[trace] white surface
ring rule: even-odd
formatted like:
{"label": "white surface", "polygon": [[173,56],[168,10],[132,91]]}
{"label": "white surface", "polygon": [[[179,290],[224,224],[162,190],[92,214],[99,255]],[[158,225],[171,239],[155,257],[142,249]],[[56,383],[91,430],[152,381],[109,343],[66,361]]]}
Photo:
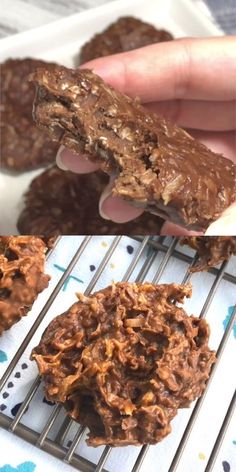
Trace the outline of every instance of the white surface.
{"label": "white surface", "polygon": [[[80,13],[38,28],[0,40],[0,62],[10,57],[23,57],[30,56],[58,62],[70,67],[77,65],[75,59],[81,46],[98,31],[102,31],[107,25],[123,15],[133,15],[160,27],[164,27],[170,30],[176,37],[221,35],[220,30],[200,11],[188,0],[128,0],[119,0],[85,12]],[[18,176],[9,175],[0,172],[0,190],[1,194],[0,205],[0,234],[17,234],[16,223],[20,207],[22,207],[22,196],[34,176],[43,170],[39,171],[22,174]]]}
{"label": "white surface", "polygon": [[4,37],[37,27],[46,24],[63,17],[104,4],[113,0],[60,0],[59,2],[54,0],[10,0],[0,0],[1,8],[0,37]]}
{"label": "white surface", "polygon": [[[11,0],[9,9],[9,0],[0,0],[1,6],[0,36],[1,38],[37,27],[51,22],[63,17],[96,7],[103,4],[108,3],[115,0],[60,0],[60,2],[53,0]],[[203,14],[211,18],[211,21],[215,22],[205,2],[207,0],[188,0],[203,10]],[[213,6],[212,4],[213,14],[217,14],[220,6],[219,1],[227,14],[228,7],[224,0],[219,0]]]}
{"label": "white surface", "polygon": [[[235,388],[236,373],[234,365],[236,341],[232,332],[209,388],[176,472],[203,472]],[[97,269],[113,240],[113,236],[97,236],[92,238],[72,272],[73,276],[79,278],[80,282],[71,278],[65,291],[61,290],[48,311],[9,379],[14,385],[14,389],[5,389],[11,395],[5,400],[0,398],[0,402],[8,406],[3,412],[12,418],[11,409],[16,403],[22,402],[37,374],[36,364],[29,361],[30,352],[37,343],[49,323],[54,317],[63,312],[75,301],[75,291],[84,292],[95,273],[88,268],[93,264]],[[0,337],[0,347],[8,356],[8,361],[0,365],[0,377],[4,372],[10,361],[55,287],[62,273],[54,265],[66,267],[83,239],[82,236],[62,237],[47,261],[46,270],[52,277],[48,288],[42,292],[34,304],[30,313]],[[191,414],[191,409],[181,409],[172,422],[172,433],[156,446],[151,446],[141,468],[141,472],[167,472],[188,420]],[[42,453],[25,443],[13,440],[13,436],[0,429],[0,443],[2,447],[0,457],[0,472],[2,464],[9,463],[15,467],[22,461],[33,461],[36,465],[35,472],[55,472],[55,462],[46,455],[47,469],[42,463]],[[233,284],[222,279],[207,313],[207,320],[211,325],[210,349],[217,349],[224,333],[223,322],[230,306],[235,305],[235,292]],[[93,290],[100,290],[114,281],[121,281],[127,268],[139,249],[140,243],[129,238],[122,238]],[[214,281],[214,276],[209,273],[196,273],[191,278],[193,293],[192,298],[184,302],[184,308],[188,314],[198,315],[201,310]],[[32,401],[29,410],[23,416],[21,422],[37,431],[41,432],[53,408],[42,402],[43,394],[41,386]],[[114,448],[104,468],[111,472],[131,472],[140,449],[136,447]],[[188,267],[186,263],[172,256],[163,273],[159,283],[181,283]],[[222,446],[221,455],[222,460],[228,460],[231,465],[231,471],[235,471],[234,447],[231,441],[235,439],[232,420],[227,437]],[[76,450],[82,456],[97,463],[104,447],[94,448],[86,446],[85,435]],[[151,282],[165,254],[159,251],[145,279]],[[145,250],[129,280],[134,281],[145,262],[148,250]],[[236,277],[236,257],[232,257],[228,265],[227,271]],[[64,442],[65,446],[69,440],[73,440],[73,434],[78,430],[75,423],[67,434]],[[21,371],[20,365],[24,362],[28,363],[28,368],[16,382],[15,373]],[[60,425],[60,420],[53,427],[49,437],[54,437]],[[195,252],[183,246],[177,249],[192,256]],[[64,464],[60,471],[69,472],[75,470]],[[134,251],[132,255],[128,254],[126,245],[133,245]],[[212,472],[223,472],[222,466],[218,463]],[[3,472],[15,472],[11,469]],[[200,452],[205,458],[199,457]]]}

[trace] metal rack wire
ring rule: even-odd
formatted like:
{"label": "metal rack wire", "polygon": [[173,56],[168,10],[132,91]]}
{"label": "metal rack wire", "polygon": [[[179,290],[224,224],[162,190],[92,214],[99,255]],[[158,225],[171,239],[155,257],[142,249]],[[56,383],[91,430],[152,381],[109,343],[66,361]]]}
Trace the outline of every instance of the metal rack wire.
{"label": "metal rack wire", "polygon": [[[98,472],[105,471],[104,467],[112,451],[112,447],[106,446],[97,464],[92,462],[76,453],[76,449],[82,438],[85,428],[79,426],[69,447],[65,447],[64,440],[74,421],[64,416],[54,441],[48,437],[51,429],[62,411],[62,407],[58,405],[54,406],[51,414],[41,432],[37,432],[21,423],[21,418],[38,390],[40,383],[39,375],[33,383],[14,419],[0,412],[0,427],[8,430],[32,444],[75,467],[83,472]],[[163,252],[164,256],[151,282],[158,283],[171,257],[175,257],[186,262],[191,266],[196,263],[198,256],[192,257],[182,253],[176,249],[178,239],[173,237],[169,243],[162,237],[153,239],[147,236],[143,238],[139,237],[133,238],[141,243],[123,277],[123,281],[129,280],[148,246],[150,248],[136,278],[136,281],[143,282],[156,257],[158,251]],[[0,393],[14,370],[18,362],[53,302],[56,298],[64,283],[79,260],[92,237],[88,236],[84,238],[58,283],[48,299],[5,372],[0,381]],[[186,446],[193,427],[200,411],[210,385],[214,376],[236,318],[236,306],[235,306],[217,351],[217,361],[214,365],[204,393],[196,403],[170,465],[168,472],[175,472]],[[200,313],[201,318],[205,317],[222,279],[226,280],[234,285],[236,284],[236,276],[227,273],[227,262],[224,262],[219,269],[209,269],[214,276],[214,280]],[[205,472],[211,472],[236,404],[236,396],[234,393],[208,461]],[[120,242],[122,236],[116,236],[93,276],[84,293],[87,295],[92,291]],[[148,452],[149,446],[142,446],[131,472],[139,471]],[[188,282],[192,274],[187,270],[182,281],[184,283]]]}

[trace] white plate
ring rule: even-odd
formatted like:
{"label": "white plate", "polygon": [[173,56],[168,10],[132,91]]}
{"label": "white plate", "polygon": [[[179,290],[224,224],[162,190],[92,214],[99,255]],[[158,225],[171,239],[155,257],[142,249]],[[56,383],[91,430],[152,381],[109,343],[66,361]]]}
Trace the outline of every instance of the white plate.
{"label": "white plate", "polygon": [[[76,14],[66,18],[38,28],[6,38],[0,41],[0,62],[10,57],[24,57],[28,56],[59,62],[69,67],[77,65],[75,59],[81,46],[96,33],[103,30],[108,24],[125,15],[134,15],[159,27],[163,27],[171,31],[175,37],[191,36],[199,37],[215,35],[219,35],[223,33],[189,0],[119,0],[88,11]],[[0,234],[17,234],[16,221],[23,205],[22,197],[34,177],[42,172],[42,169],[15,176],[0,172]]]}

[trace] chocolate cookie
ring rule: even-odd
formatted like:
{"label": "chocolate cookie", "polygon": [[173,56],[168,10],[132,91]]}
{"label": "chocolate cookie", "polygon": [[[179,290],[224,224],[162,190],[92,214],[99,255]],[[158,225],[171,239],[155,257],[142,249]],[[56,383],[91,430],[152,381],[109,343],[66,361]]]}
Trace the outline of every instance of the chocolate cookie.
{"label": "chocolate cookie", "polygon": [[64,172],[55,166],[45,170],[45,171],[33,180],[28,191],[25,196],[25,206],[19,217],[17,225],[18,229],[21,234],[40,234],[48,237],[62,235],[93,234],[149,234],[159,234],[162,222],[158,217],[145,213],[131,222],[123,224],[117,224],[111,221],[107,221],[100,217],[98,209],[98,203],[100,195],[108,181],[108,176],[100,171],[95,173],[79,175],[71,172]]}
{"label": "chocolate cookie", "polygon": [[97,34],[81,48],[80,57],[80,63],[84,63],[90,60],[100,57],[140,48],[154,43],[172,40],[174,38],[168,31],[156,29],[153,25],[142,21],[133,17],[122,17],[112,24],[101,33]]}
{"label": "chocolate cookie", "polygon": [[236,237],[210,236],[200,236],[198,237],[186,237],[181,239],[180,242],[182,245],[186,244],[197,251],[199,256],[199,259],[196,266],[190,268],[191,272],[203,271],[224,261],[230,259],[231,255],[236,254]]}
{"label": "chocolate cookie", "polygon": [[[26,58],[28,59],[10,59],[1,65],[1,95],[2,99],[1,112],[1,152],[0,167],[10,170],[20,172],[44,166],[54,161],[58,145],[50,140],[45,132],[38,129],[33,122],[32,113],[33,103],[35,91],[33,85],[28,80],[29,74],[37,68],[46,64],[44,61]],[[55,64],[47,64],[47,68]]]}
{"label": "chocolate cookie", "polygon": [[[35,93],[34,88],[28,80],[28,75],[38,68],[46,65],[45,61],[29,58],[25,58],[23,59],[7,59],[1,66],[1,83],[2,103],[7,104],[11,103],[16,110],[20,110],[20,114],[28,118],[32,118],[32,106]],[[46,66],[50,66],[49,62]]]}
{"label": "chocolate cookie", "polygon": [[32,359],[36,360],[45,385],[45,394],[49,400],[62,403],[70,416],[90,429],[88,444],[95,446],[106,444],[114,446],[129,445],[154,444],[163,439],[171,430],[170,422],[177,413],[178,408],[188,407],[190,403],[202,394],[212,365],[215,361],[215,353],[208,348],[209,329],[205,320],[189,316],[175,302],[182,303],[185,296],[191,297],[191,286],[171,285],[133,284],[125,282],[115,284],[89,296],[78,294],[79,301],[72,306],[66,313],[57,317],[50,323],[39,344],[32,352]]}
{"label": "chocolate cookie", "polygon": [[38,167],[42,167],[53,162],[55,158],[58,147],[58,145],[49,138],[48,134],[40,130],[35,126],[34,122],[16,111],[13,106],[8,104],[9,105],[4,105],[4,110],[2,114],[1,127],[1,134],[2,138],[1,143],[1,154],[0,167],[19,172],[34,169]]}
{"label": "chocolate cookie", "polygon": [[3,331],[8,329],[14,324],[27,314],[38,295],[42,291],[47,287],[50,277],[44,273],[44,267],[46,246],[40,237],[20,236],[0,236],[0,336]]}
{"label": "chocolate cookie", "polygon": [[149,112],[135,100],[121,94],[89,70],[74,70],[59,66],[52,69],[38,69],[30,78],[37,84],[37,93],[35,101],[34,118],[39,127],[48,131],[52,139],[65,145],[78,153],[85,153],[92,160],[99,162],[102,170],[115,176],[113,194],[125,198],[134,204],[173,222],[197,230],[206,229],[236,198],[236,166],[229,160],[215,153],[193,138],[184,130]]}

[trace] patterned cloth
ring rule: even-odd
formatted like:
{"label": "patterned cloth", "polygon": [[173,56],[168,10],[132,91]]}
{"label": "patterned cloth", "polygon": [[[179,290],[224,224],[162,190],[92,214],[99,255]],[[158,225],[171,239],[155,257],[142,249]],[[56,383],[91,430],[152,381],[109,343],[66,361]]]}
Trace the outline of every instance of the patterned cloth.
{"label": "patterned cloth", "polygon": [[205,0],[206,3],[211,11],[212,15],[216,21],[220,26],[226,34],[236,34],[236,0]]}
{"label": "patterned cloth", "polygon": [[[79,261],[43,320],[40,326],[0,394],[0,411],[12,418],[16,415],[30,387],[37,375],[36,362],[31,362],[29,358],[32,347],[36,345],[50,320],[67,309],[76,299],[75,292],[84,291],[113,241],[113,236],[94,236]],[[180,472],[203,472],[235,387],[235,381],[232,361],[235,357],[236,339],[236,326],[235,326],[214,377],[198,418],[196,426],[192,432],[178,470]],[[0,377],[4,372],[11,360],[61,276],[66,267],[83,239],[80,235],[76,237],[63,237],[47,261],[46,271],[52,276],[49,286],[37,299],[31,312],[0,338]],[[11,433],[0,429],[0,472],[58,472],[71,472],[76,469],[59,461],[19,439]],[[159,444],[150,448],[142,467],[142,472],[156,472],[158,460],[158,472],[166,472],[169,468],[172,452],[176,449],[191,411],[186,409],[180,411],[172,423],[173,432]],[[217,349],[231,315],[235,301],[235,294],[232,283],[222,280],[207,315],[211,328],[210,347]],[[141,244],[129,237],[122,237],[121,241],[112,256],[93,290],[99,290],[112,282],[121,280]],[[41,432],[54,406],[45,399],[42,386],[40,386],[22,419],[22,424]],[[192,280],[193,288],[193,298],[185,302],[185,308],[188,313],[199,314],[209,291],[214,281],[213,275],[209,273],[193,274]],[[234,428],[236,414],[232,420],[215,465],[214,472],[232,472],[236,466],[236,438]],[[127,447],[113,449],[105,466],[106,470],[114,472],[131,472],[140,448]],[[161,278],[159,283],[181,282],[188,267],[186,263],[172,256]],[[76,452],[97,464],[103,448],[87,448],[84,438]],[[163,258],[163,253],[159,251],[145,279],[151,281]],[[130,279],[134,281],[151,250],[147,248]],[[75,424],[65,439],[64,446],[69,447],[77,428]],[[236,276],[236,256],[230,262],[227,271]],[[192,256],[194,251],[184,247],[178,249]],[[57,432],[58,424],[52,431],[52,437]],[[44,468],[46,459],[48,468]]]}

